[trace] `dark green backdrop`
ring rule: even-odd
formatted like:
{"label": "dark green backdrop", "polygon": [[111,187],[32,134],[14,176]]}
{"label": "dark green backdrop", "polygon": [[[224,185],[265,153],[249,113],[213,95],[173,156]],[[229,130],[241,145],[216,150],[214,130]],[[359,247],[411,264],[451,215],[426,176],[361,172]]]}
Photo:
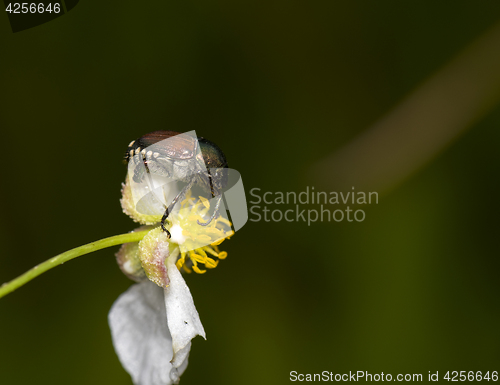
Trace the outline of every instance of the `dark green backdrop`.
{"label": "dark green backdrop", "polygon": [[[108,1],[82,0],[69,14],[43,25],[13,35],[6,15],[0,15],[0,76],[1,180],[0,282],[8,281],[43,260],[84,243],[131,230],[136,225],[120,211],[120,185],[127,169],[120,162],[129,141],[156,129],[191,130],[216,142],[226,153],[230,166],[241,172],[246,191],[258,186],[263,191],[301,191],[317,182],[309,178],[311,167],[374,123],[407,94],[500,19],[500,2],[372,1],[177,1]],[[364,223],[326,223],[250,222],[222,247],[230,256],[206,275],[186,277],[209,339],[194,339],[188,368],[182,379],[182,384],[288,384],[290,370],[302,373],[364,371],[375,373],[422,373],[452,370],[500,370],[500,290],[498,253],[500,108],[496,107],[422,170],[379,198],[379,204],[368,206]],[[115,266],[115,247],[77,259],[47,273],[0,300],[0,384],[17,385],[38,384],[132,384],[112,349],[106,314],[115,299],[131,284]]]}

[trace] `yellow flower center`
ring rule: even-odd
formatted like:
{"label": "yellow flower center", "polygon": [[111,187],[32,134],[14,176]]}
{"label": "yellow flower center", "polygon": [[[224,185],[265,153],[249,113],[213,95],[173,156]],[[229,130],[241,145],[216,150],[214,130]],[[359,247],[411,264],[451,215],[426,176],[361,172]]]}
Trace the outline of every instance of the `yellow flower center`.
{"label": "yellow flower center", "polygon": [[215,268],[221,260],[227,258],[227,252],[219,251],[218,245],[224,241],[224,239],[229,239],[234,233],[231,229],[231,222],[221,216],[213,220],[208,226],[201,226],[197,222],[205,222],[208,213],[210,209],[210,202],[205,198],[200,196],[197,201],[191,197],[191,192],[188,192],[185,199],[181,203],[181,208],[170,220],[171,243],[176,248],[171,252],[181,254],[176,263],[177,268],[191,274],[192,269],[199,274],[205,273],[207,269]]}

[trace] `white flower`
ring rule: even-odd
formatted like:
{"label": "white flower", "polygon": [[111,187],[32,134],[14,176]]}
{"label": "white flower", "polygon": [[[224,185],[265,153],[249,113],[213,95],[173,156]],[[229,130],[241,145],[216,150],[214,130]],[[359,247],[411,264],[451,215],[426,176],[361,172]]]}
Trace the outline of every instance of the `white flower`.
{"label": "white flower", "polygon": [[[117,254],[117,261],[124,274],[138,282],[121,295],[113,305],[108,316],[114,348],[123,366],[131,376],[135,385],[167,385],[177,383],[187,366],[192,339],[199,334],[205,339],[205,333],[189,289],[184,280],[180,271],[202,274],[218,265],[219,261],[226,258],[227,253],[219,251],[218,245],[233,234],[230,222],[221,217],[215,220],[208,226],[200,226],[197,221],[205,219],[210,206],[206,199],[194,200],[189,192],[184,201],[180,203],[181,209],[169,218],[169,230],[172,236],[170,240],[160,227],[144,226],[137,230],[151,229],[139,243],[124,244]],[[130,190],[128,183],[124,186],[122,202],[123,210],[134,214],[134,206],[130,204]],[[144,217],[135,214],[135,219],[144,225],[160,219],[152,216]]]}
{"label": "white flower", "polygon": [[[166,268],[165,277],[168,286],[163,288],[148,280],[135,284],[119,297],[112,307],[108,317],[114,346],[123,367],[128,371],[136,385],[165,385],[177,383],[187,366],[192,339],[198,334],[205,338],[205,333],[188,287],[176,265],[178,253],[169,254],[169,242],[165,239],[159,239],[153,251],[156,256],[163,260]],[[160,230],[158,239],[163,235]]]}

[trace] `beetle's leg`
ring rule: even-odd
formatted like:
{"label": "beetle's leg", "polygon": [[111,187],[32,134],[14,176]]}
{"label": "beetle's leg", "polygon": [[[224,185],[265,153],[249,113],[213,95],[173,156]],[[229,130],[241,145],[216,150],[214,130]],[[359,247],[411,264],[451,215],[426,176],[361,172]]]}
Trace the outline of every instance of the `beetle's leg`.
{"label": "beetle's leg", "polygon": [[222,199],[222,195],[221,193],[218,197],[214,212],[208,221],[204,223],[197,220],[197,223],[202,226],[206,226],[210,224],[212,221],[213,220],[219,217],[219,207]]}
{"label": "beetle's leg", "polygon": [[165,213],[162,218],[161,225],[160,225],[162,230],[167,233],[167,238],[169,239],[171,238],[171,234],[168,229],[165,228],[164,223],[166,219],[168,216],[168,208],[167,208]]}
{"label": "beetle's leg", "polygon": [[171,237],[170,233],[165,227],[165,223],[169,215],[173,210],[174,207],[178,200],[182,197],[182,200],[183,199],[187,191],[192,187],[196,180],[194,176],[184,187],[177,195],[166,209],[164,215],[162,216],[161,223],[161,227],[163,231],[167,233],[168,238],[169,238]]}
{"label": "beetle's leg", "polygon": [[[203,223],[198,220],[197,221],[198,224],[202,226],[206,226],[210,224],[211,223],[213,219],[218,218],[219,214],[219,208],[222,197],[222,193],[221,193],[217,201],[215,209],[212,215],[208,221]],[[209,179],[211,192],[213,199],[216,196],[214,191],[212,177],[210,171],[210,169],[207,169],[207,171]]]}

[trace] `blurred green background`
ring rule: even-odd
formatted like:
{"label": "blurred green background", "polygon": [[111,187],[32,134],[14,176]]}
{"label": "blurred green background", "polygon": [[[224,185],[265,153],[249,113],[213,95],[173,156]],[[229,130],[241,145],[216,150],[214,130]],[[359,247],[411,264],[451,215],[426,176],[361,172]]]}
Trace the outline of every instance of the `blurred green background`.
{"label": "blurred green background", "polygon": [[[6,15],[0,16],[0,125],[2,134],[0,282],[8,281],[42,261],[81,244],[131,230],[137,226],[120,210],[119,197],[126,170],[120,161],[130,140],[157,129],[194,130],[217,143],[225,152],[230,166],[241,172],[247,193],[256,186],[264,191],[302,192],[310,185],[322,192],[321,181],[310,177],[315,164],[348,143],[392,109],[405,96],[500,19],[499,1],[411,2],[385,1],[248,1],[234,2],[108,1],[83,0],[69,14],[43,25],[13,35]],[[500,370],[500,287],[498,254],[500,106],[488,112],[424,168],[388,192],[380,192],[379,204],[363,207],[367,219],[361,223],[250,222],[221,248],[230,254],[216,269],[202,276],[186,276],[207,334],[207,340],[194,339],[189,366],[182,378],[182,384],[287,384],[292,370],[301,373],[368,371],[372,373],[423,373],[452,370]],[[116,246],[75,260],[48,272],[0,301],[0,384],[132,384],[113,351],[106,316],[114,300],[131,284],[115,264]]]}

